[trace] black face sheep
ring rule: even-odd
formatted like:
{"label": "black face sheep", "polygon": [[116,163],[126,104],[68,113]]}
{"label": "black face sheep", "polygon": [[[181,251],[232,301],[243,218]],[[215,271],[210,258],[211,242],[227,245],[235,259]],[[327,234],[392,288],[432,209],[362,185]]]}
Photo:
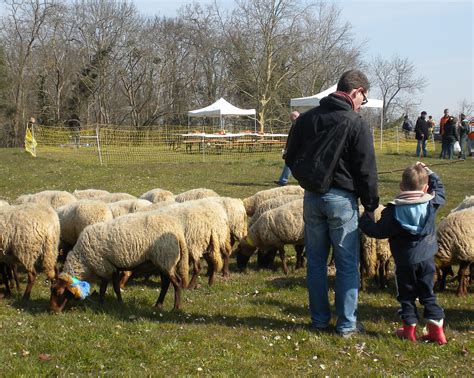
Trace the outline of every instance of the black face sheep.
{"label": "black face sheep", "polygon": [[0,208],[0,262],[3,262],[12,267],[16,264],[24,266],[28,275],[28,283],[23,298],[28,300],[36,277],[36,272],[35,265],[42,261],[42,267],[49,279],[53,280],[55,276],[55,266],[58,254],[58,248],[60,233],[60,226],[58,216],[52,207],[48,205],[33,203],[27,203],[22,205]]}
{"label": "black face sheep", "polygon": [[119,284],[119,271],[131,270],[150,263],[161,272],[162,288],[156,306],[161,307],[170,283],[174,285],[175,293],[174,309],[179,309],[181,288],[187,286],[189,269],[189,258],[183,230],[181,223],[174,218],[165,214],[147,213],[139,213],[121,217],[108,222],[95,224],[85,228],[81,234],[75,246],[68,256],[64,265],[63,271],[51,288],[50,309],[55,312],[61,312],[70,297],[70,287],[71,277],[76,277],[80,280],[100,280],[100,300],[103,301],[108,283],[112,279],[113,287],[119,301],[122,302]]}
{"label": "black face sheep", "polygon": [[77,202],[77,198],[70,193],[65,191],[48,190],[32,194],[28,194],[18,197],[15,203],[17,204],[32,203],[36,203],[48,205],[52,206],[55,209],[73,202]]}

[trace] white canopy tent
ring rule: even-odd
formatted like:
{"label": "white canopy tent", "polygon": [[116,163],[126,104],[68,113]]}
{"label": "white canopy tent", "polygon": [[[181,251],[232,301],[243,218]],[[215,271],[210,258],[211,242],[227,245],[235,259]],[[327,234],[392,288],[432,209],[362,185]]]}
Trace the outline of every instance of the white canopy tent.
{"label": "white canopy tent", "polygon": [[214,103],[206,107],[196,110],[188,111],[188,126],[190,117],[212,117],[220,119],[220,128],[224,129],[224,116],[253,116],[254,122],[254,129],[256,130],[256,109],[243,109],[236,107],[228,102],[223,98],[221,98]]}
{"label": "white canopy tent", "polygon": [[[309,108],[313,107],[318,106],[321,99],[336,91],[337,87],[337,83],[329,88],[315,95],[309,96],[308,97],[292,98],[290,101],[290,107]],[[362,106],[362,108],[378,108],[383,109],[383,100],[369,98],[368,103]],[[381,118],[380,129],[381,133],[380,140],[380,148],[382,148],[383,132],[383,113],[381,110]]]}

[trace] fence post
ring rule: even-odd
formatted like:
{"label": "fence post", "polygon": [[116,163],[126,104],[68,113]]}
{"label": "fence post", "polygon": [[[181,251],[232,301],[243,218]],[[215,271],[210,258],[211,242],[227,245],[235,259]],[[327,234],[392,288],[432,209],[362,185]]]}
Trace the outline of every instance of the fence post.
{"label": "fence post", "polygon": [[103,164],[101,149],[100,143],[99,130],[99,125],[96,125],[96,139],[98,154],[99,159],[101,167]]}

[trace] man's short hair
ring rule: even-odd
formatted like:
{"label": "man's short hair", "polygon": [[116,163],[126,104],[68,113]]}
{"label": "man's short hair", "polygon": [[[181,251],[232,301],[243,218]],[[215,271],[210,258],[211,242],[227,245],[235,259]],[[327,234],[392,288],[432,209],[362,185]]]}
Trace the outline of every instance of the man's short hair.
{"label": "man's short hair", "polygon": [[354,89],[360,88],[361,86],[364,90],[366,93],[370,88],[370,84],[365,74],[358,70],[354,69],[343,73],[337,85],[337,90],[343,92],[350,93]]}
{"label": "man's short hair", "polygon": [[410,166],[405,169],[402,175],[402,184],[403,190],[407,191],[422,190],[424,185],[428,183],[428,175],[425,169],[417,164]]}
{"label": "man's short hair", "polygon": [[445,110],[444,108],[444,113],[449,112],[449,110],[447,107]]}
{"label": "man's short hair", "polygon": [[421,114],[422,115],[427,115],[427,112],[426,111],[422,111]]}

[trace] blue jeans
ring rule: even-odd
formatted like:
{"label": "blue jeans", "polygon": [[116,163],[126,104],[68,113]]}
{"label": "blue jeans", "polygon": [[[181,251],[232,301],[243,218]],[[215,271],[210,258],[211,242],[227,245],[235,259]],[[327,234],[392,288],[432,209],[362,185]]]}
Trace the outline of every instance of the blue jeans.
{"label": "blue jeans", "polygon": [[426,157],[427,155],[426,144],[426,140],[417,140],[416,155],[417,156],[419,157],[420,155],[421,149],[423,153],[423,157]]}
{"label": "blue jeans", "polygon": [[288,181],[289,177],[291,174],[290,168],[285,164],[283,168],[282,172],[278,181],[281,184],[286,184]]}
{"label": "blue jeans", "polygon": [[353,193],[341,189],[331,188],[328,193],[322,194],[305,191],[304,198],[305,246],[307,258],[307,283],[309,295],[309,304],[312,323],[313,328],[324,328],[328,326],[331,316],[328,295],[327,265],[330,246],[332,244],[336,268],[335,291],[335,301],[337,318],[336,330],[341,333],[352,331],[356,328],[359,279],[359,256],[360,246],[358,226],[358,211],[357,198]]}

